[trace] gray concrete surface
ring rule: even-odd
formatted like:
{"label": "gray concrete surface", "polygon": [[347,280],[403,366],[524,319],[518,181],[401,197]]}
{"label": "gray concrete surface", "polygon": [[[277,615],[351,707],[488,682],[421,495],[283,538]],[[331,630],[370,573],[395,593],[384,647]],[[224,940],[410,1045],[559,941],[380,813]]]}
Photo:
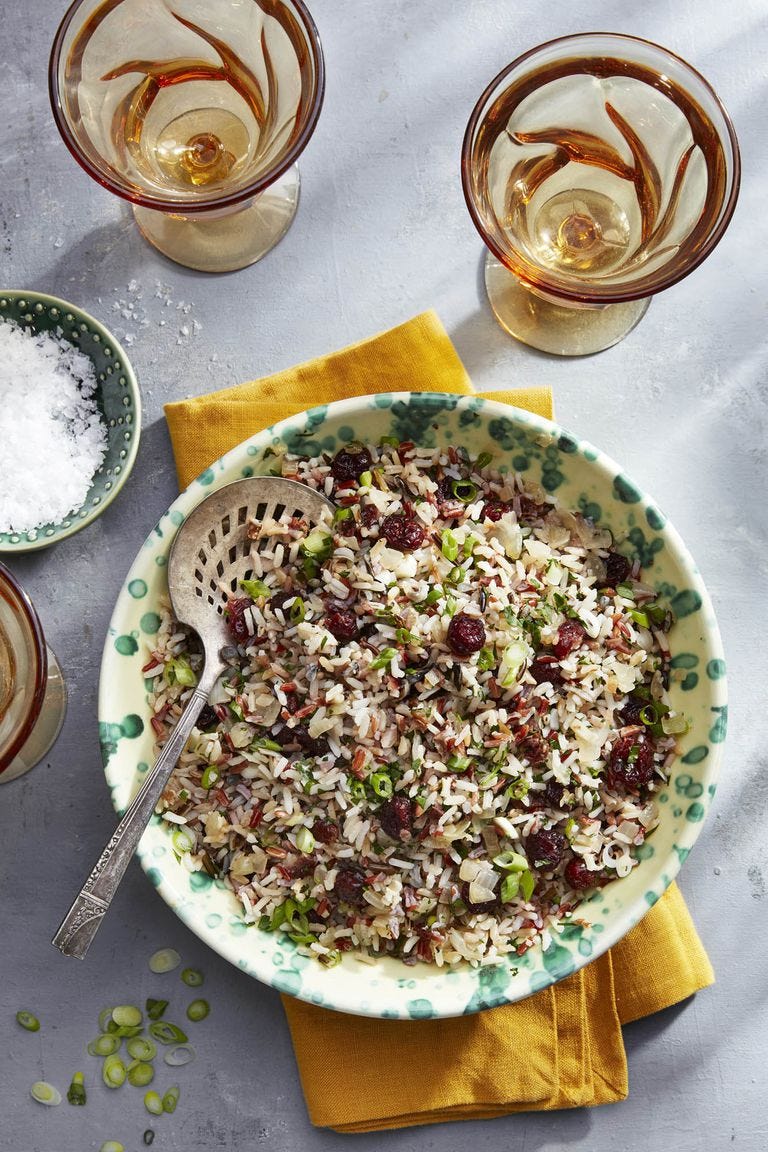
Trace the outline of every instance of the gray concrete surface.
{"label": "gray concrete surface", "polygon": [[[65,1086],[102,1005],[152,994],[145,957],[159,945],[172,945],[205,971],[213,1012],[205,1026],[200,1059],[179,1076],[184,1096],[176,1114],[157,1123],[156,1152],[312,1152],[339,1148],[495,1152],[609,1152],[763,1150],[768,1144],[765,1068],[768,928],[765,591],[767,576],[766,222],[768,9],[764,0],[631,4],[624,0],[542,4],[532,0],[387,0],[310,0],[327,52],[328,83],[325,110],[302,161],[303,199],[288,238],[259,265],[228,277],[208,278],[171,265],[143,243],[125,206],[102,191],[76,166],[53,127],[46,90],[47,51],[65,4],[42,0],[34,6],[4,4],[0,32],[0,245],[3,286],[49,291],[84,306],[128,341],[144,395],[145,423],[138,463],[124,493],[95,525],[52,549],[10,563],[31,592],[65,671],[72,700],[65,728],[47,764],[0,791],[0,1148],[12,1152],[81,1152],[113,1137],[135,1152],[146,1124],[140,1093],[93,1088],[87,1108],[42,1109],[28,1099],[29,1083],[41,1076]],[[693,1001],[626,1030],[631,1096],[619,1106],[346,1138],[309,1127],[279,998],[204,948],[162,903],[134,864],[85,964],[63,960],[49,945],[50,935],[113,822],[95,734],[99,651],[123,575],[147,532],[177,491],[162,402],[265,374],[388,327],[427,307],[437,308],[478,387],[551,383],[560,420],[613,454],[665,508],[696,556],[717,606],[730,668],[731,727],[722,782],[711,817],[680,881],[718,974],[718,984]],[[517,345],[495,325],[480,289],[481,245],[465,210],[457,172],[465,119],[484,84],[519,51],[557,34],[595,28],[631,32],[665,43],[696,64],[719,90],[735,120],[743,151],[744,181],[737,215],[719,248],[696,273],[655,300],[642,324],[622,344],[595,358],[572,362],[546,358]],[[12,1016],[24,1004],[47,1022],[39,1038],[20,1032]]]}

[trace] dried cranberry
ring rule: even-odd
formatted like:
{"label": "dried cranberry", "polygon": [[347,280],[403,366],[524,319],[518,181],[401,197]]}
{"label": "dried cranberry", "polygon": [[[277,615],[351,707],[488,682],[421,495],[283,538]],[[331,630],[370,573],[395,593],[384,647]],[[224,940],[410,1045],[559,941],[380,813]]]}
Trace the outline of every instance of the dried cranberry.
{"label": "dried cranberry", "polygon": [[339,834],[338,826],[335,822],[327,820],[316,820],[312,829],[316,841],[325,844],[330,844],[334,843],[338,840]]}
{"label": "dried cranberry", "polygon": [[619,584],[626,580],[630,572],[632,566],[630,560],[626,557],[618,552],[610,551],[606,560],[606,585],[614,588]]}
{"label": "dried cranberry", "polygon": [[378,511],[373,504],[367,504],[362,507],[361,516],[361,520],[364,527],[370,528],[379,521]]}
{"label": "dried cranberry", "polygon": [[197,727],[202,731],[207,731],[218,724],[218,717],[213,708],[209,704],[205,704],[199,714],[197,722]]}
{"label": "dried cranberry", "polygon": [[353,866],[342,866],[339,870],[334,885],[334,889],[339,899],[358,907],[363,907],[365,903],[363,892],[365,881],[365,875],[360,869]]}
{"label": "dried cranberry", "polygon": [[584,890],[598,885],[600,881],[600,874],[590,871],[582,859],[577,856],[573,856],[566,865],[564,871],[565,879],[574,890]]}
{"label": "dried cranberry", "polygon": [[541,657],[534,660],[529,667],[529,671],[537,684],[550,682],[555,686],[561,685],[563,679],[558,665],[555,660]]}
{"label": "dried cranberry", "polygon": [[296,595],[294,591],[281,590],[272,595],[267,603],[274,613],[274,611],[284,609],[286,602],[293,599]]}
{"label": "dried cranberry", "polygon": [[554,828],[540,830],[529,835],[525,846],[529,861],[536,867],[552,868],[557,866],[563,856],[567,843],[566,836]]}
{"label": "dried cranberry", "polygon": [[637,790],[652,779],[654,768],[654,744],[643,731],[636,733],[627,733],[616,740],[611,750],[609,765],[606,777],[609,787],[613,789],[625,788]]}
{"label": "dried cranberry", "polygon": [[326,738],[314,738],[310,736],[306,728],[300,725],[292,728],[284,724],[271,738],[283,748],[294,746],[300,749],[309,756],[323,756],[330,750]]}
{"label": "dried cranberry", "polygon": [[285,707],[288,712],[292,715],[297,712],[300,706],[300,701],[298,695],[294,692],[285,692],[286,702]]}
{"label": "dried cranberry", "polygon": [[317,863],[315,857],[304,856],[300,856],[293,862],[285,866],[291,879],[303,878],[313,874]]}
{"label": "dried cranberry", "polygon": [[344,448],[337,453],[331,465],[331,473],[335,480],[339,481],[358,480],[362,473],[371,469],[372,461],[370,455],[365,448],[359,448],[355,450]]}
{"label": "dried cranberry", "polygon": [[624,705],[619,714],[624,725],[628,726],[633,725],[638,725],[642,723],[640,714],[648,702],[633,695],[627,697]]}
{"label": "dried cranberry", "polygon": [[226,605],[225,612],[227,619],[227,625],[231,635],[239,643],[246,643],[251,639],[244,615],[245,611],[252,605],[253,601],[248,597],[231,598]]}
{"label": "dried cranberry", "polygon": [[567,619],[559,628],[556,641],[553,647],[553,651],[558,660],[562,660],[573,650],[579,647],[583,641],[586,632],[580,621],[573,619]]}
{"label": "dried cranberry", "polygon": [[402,840],[402,832],[411,835],[413,816],[411,800],[403,796],[396,796],[382,804],[378,809],[377,813],[382,830],[393,839]]}
{"label": "dried cranberry", "polygon": [[498,522],[504,515],[510,511],[510,505],[498,500],[488,500],[483,507],[483,516],[493,522]]}
{"label": "dried cranberry", "polygon": [[456,482],[454,477],[444,476],[438,481],[435,495],[438,503],[443,503],[454,499],[453,484]]}
{"label": "dried cranberry", "polygon": [[461,657],[466,657],[483,648],[486,638],[486,632],[483,622],[480,618],[463,613],[459,613],[451,619],[447,632],[447,642],[454,655]]}
{"label": "dried cranberry", "polygon": [[423,544],[425,537],[425,530],[414,518],[403,513],[395,513],[386,517],[381,526],[381,533],[390,547],[403,552],[412,551],[418,548]]}
{"label": "dried cranberry", "polygon": [[520,506],[520,514],[522,519],[542,519],[550,510],[549,505],[542,505],[525,495],[521,495],[519,500]]}
{"label": "dried cranberry", "polygon": [[525,735],[518,743],[518,750],[533,764],[539,764],[546,760],[549,749],[546,742],[539,732],[533,731],[529,731]]}
{"label": "dried cranberry", "polygon": [[552,777],[546,783],[544,794],[544,798],[547,804],[551,807],[559,809],[563,807],[564,786]]}
{"label": "dried cranberry", "polygon": [[353,609],[333,606],[326,611],[324,621],[326,627],[336,639],[342,642],[349,642],[357,637],[359,630],[357,617]]}

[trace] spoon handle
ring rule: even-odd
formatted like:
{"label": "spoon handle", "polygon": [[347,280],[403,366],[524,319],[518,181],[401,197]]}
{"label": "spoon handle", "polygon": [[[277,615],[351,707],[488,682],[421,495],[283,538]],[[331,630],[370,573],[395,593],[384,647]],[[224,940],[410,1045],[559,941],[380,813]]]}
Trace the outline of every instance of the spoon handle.
{"label": "spoon handle", "polygon": [[215,677],[205,673],[192,695],[151,771],[119,823],[51,942],[65,955],[84,958],[106,912],[190,733],[206,701]]}

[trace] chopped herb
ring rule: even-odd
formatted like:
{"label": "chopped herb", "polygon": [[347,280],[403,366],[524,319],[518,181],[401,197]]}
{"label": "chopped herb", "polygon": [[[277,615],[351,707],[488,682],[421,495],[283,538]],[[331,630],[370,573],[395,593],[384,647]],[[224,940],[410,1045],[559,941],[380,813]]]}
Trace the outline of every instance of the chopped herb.
{"label": "chopped herb", "polygon": [[480,650],[477,661],[477,667],[479,671],[488,671],[495,667],[496,663],[496,659],[492,648],[485,647]]}
{"label": "chopped herb", "polygon": [[332,520],[335,525],[355,518],[351,507],[339,507],[334,511]]}
{"label": "chopped herb", "polygon": [[640,753],[640,747],[637,745],[633,745],[629,752],[627,759],[628,764],[633,764],[637,759]]}
{"label": "chopped herb", "polygon": [[272,739],[260,737],[252,741],[250,746],[251,750],[267,750],[277,752],[281,752],[281,745]]}
{"label": "chopped herb", "polygon": [[423,647],[423,644],[420,638],[412,632],[405,628],[396,628],[396,638],[399,643],[406,645],[410,645],[414,647]]}
{"label": "chopped herb", "polygon": [[642,628],[649,628],[649,620],[648,616],[645,612],[638,610],[630,610],[629,614],[633,621]]}
{"label": "chopped herb", "polygon": [[257,579],[244,579],[239,581],[239,585],[253,601],[271,596],[272,591],[264,581]]}
{"label": "chopped herb", "polygon": [[164,677],[169,686],[173,686],[177,684],[184,687],[192,687],[196,686],[198,680],[197,676],[191,667],[189,660],[186,656],[178,656],[168,661],[165,666],[164,671]]}
{"label": "chopped herb", "polygon": [[449,770],[460,773],[465,772],[470,766],[472,762],[470,756],[453,753],[446,761],[446,766]]}
{"label": "chopped herb", "polygon": [[303,622],[306,614],[306,608],[304,600],[301,596],[296,596],[291,605],[289,612],[291,623],[296,624]]}
{"label": "chopped herb", "polygon": [[364,471],[359,478],[359,487],[370,487],[373,481],[373,476],[371,471]]}
{"label": "chopped herb", "polygon": [[379,655],[375,657],[371,664],[371,668],[376,670],[386,668],[397,655],[397,650],[391,647],[387,647],[380,651]]}
{"label": "chopped herb", "polygon": [[635,596],[634,588],[632,585],[622,582],[617,585],[615,591],[620,596],[627,599],[634,600]]}
{"label": "chopped herb", "polygon": [[444,557],[451,562],[455,561],[458,555],[459,547],[458,542],[453,532],[449,529],[444,529],[441,533],[441,550]]}

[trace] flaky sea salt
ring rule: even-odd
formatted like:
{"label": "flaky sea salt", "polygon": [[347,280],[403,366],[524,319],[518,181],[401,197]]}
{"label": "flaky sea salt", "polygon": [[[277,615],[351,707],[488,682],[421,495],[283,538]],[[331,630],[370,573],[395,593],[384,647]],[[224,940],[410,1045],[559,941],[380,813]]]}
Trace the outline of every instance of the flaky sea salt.
{"label": "flaky sea salt", "polygon": [[82,505],[94,474],[103,461],[107,445],[107,433],[95,403],[96,380],[92,362],[71,345],[46,333],[35,334],[5,319],[0,324],[0,532],[29,532],[49,522],[59,522]]}

